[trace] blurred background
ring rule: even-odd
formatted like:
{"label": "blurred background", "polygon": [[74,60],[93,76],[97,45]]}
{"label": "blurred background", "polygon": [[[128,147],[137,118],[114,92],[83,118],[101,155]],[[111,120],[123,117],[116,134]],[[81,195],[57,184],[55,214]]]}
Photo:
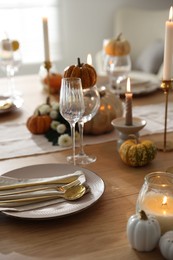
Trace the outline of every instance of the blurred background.
{"label": "blurred background", "polygon": [[[55,62],[58,70],[61,73],[64,69],[66,67],[77,62],[77,57],[80,57],[82,62],[86,62],[88,53],[91,53],[93,60],[93,64],[95,67],[95,56],[98,51],[102,49],[103,39],[114,37],[114,22],[116,9],[117,10],[122,7],[135,7],[147,10],[167,10],[169,15],[169,9],[172,4],[172,0],[87,0],[32,0],[28,1],[22,0],[0,0],[0,29],[1,37],[4,34],[13,39],[17,39],[20,43],[22,55],[22,65],[17,75],[26,74],[33,74],[38,73],[40,66],[44,61],[44,45],[43,38],[42,17],[47,15],[48,19],[50,50],[51,61]],[[5,76],[1,71],[0,76]]]}

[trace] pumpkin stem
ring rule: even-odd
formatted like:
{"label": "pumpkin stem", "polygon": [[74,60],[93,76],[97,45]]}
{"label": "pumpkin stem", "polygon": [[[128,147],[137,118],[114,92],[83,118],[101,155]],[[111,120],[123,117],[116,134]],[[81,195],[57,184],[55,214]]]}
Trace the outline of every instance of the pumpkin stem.
{"label": "pumpkin stem", "polygon": [[116,40],[119,41],[120,41],[122,36],[122,32],[117,36]]}
{"label": "pumpkin stem", "polygon": [[37,116],[41,116],[40,110],[38,108],[38,112]]}
{"label": "pumpkin stem", "polygon": [[46,104],[49,105],[50,105],[50,99],[49,95],[46,99]]}
{"label": "pumpkin stem", "polygon": [[146,211],[141,210],[140,212],[139,210],[140,219],[144,220],[148,220],[148,218],[145,212]]}
{"label": "pumpkin stem", "polygon": [[81,66],[80,58],[77,58],[78,66],[78,67],[82,67]]}
{"label": "pumpkin stem", "polygon": [[136,135],[132,134],[128,135],[128,137],[134,139],[136,142],[136,144],[139,144],[139,141]]}

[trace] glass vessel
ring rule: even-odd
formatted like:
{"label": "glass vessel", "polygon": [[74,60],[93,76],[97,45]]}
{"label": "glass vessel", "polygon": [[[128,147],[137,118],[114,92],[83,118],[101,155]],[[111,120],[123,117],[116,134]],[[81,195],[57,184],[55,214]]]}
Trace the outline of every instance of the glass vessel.
{"label": "glass vessel", "polygon": [[3,72],[4,71],[5,72],[8,80],[8,90],[4,95],[11,98],[12,99],[16,99],[21,94],[20,92],[16,90],[14,79],[15,74],[18,70],[21,64],[21,57],[20,46],[18,42],[16,41],[12,41],[11,39],[7,38],[6,39],[2,39],[0,42],[0,66]]}
{"label": "glass vessel", "polygon": [[111,91],[119,96],[120,92],[121,94],[120,83],[124,80],[126,80],[131,69],[131,60],[129,55],[121,56],[113,56],[105,55],[104,65],[104,69],[106,72],[109,79],[109,87]]}
{"label": "glass vessel", "polygon": [[145,176],[144,181],[144,183],[139,193],[138,200],[137,198],[136,209],[138,213],[140,210],[144,210],[147,214],[150,214],[156,217],[160,224],[161,229],[162,233],[172,229],[173,227],[173,175],[172,173],[164,172],[152,172]]}
{"label": "glass vessel", "polygon": [[63,117],[69,122],[71,130],[72,142],[72,149],[73,151],[72,156],[67,157],[67,161],[70,163],[76,164],[75,159],[75,126],[76,124],[82,116],[85,110],[85,107],[83,97],[81,78],[77,78],[73,77],[75,78],[63,78],[60,93],[60,102],[59,100],[60,108],[60,112]]}
{"label": "glass vessel", "polygon": [[84,150],[83,140],[83,136],[84,124],[92,119],[96,114],[100,106],[100,95],[98,90],[96,86],[93,87],[85,89],[83,89],[84,102],[85,106],[85,111],[83,115],[79,121],[78,122],[80,137],[80,144],[79,153],[75,155],[75,158],[76,164],[89,164],[96,161],[96,156],[91,155],[87,155]]}

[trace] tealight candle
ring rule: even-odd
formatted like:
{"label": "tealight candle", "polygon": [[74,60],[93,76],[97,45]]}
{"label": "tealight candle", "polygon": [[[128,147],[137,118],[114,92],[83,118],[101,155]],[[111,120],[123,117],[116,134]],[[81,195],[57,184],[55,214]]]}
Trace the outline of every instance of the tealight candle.
{"label": "tealight candle", "polygon": [[43,27],[44,43],[44,49],[45,57],[45,61],[48,62],[50,61],[49,47],[49,43],[48,28],[48,21],[47,17],[43,17]]}
{"label": "tealight candle", "polygon": [[161,232],[164,233],[169,230],[173,230],[173,174],[164,172],[155,172],[157,173],[152,173],[148,174],[145,178],[145,182],[139,194],[138,200],[137,203],[137,210],[143,210],[148,214],[154,215],[157,219],[159,222],[161,228]]}
{"label": "tealight candle", "polygon": [[125,94],[125,99],[126,109],[125,120],[125,124],[128,125],[132,125],[132,97],[133,95],[131,91],[130,80],[130,78],[128,78],[127,81],[127,90]]}
{"label": "tealight candle", "polygon": [[163,80],[170,80],[172,76],[172,67],[173,49],[173,7],[171,7],[169,13],[169,19],[170,20],[166,21],[165,28],[165,39],[164,54],[163,71]]}
{"label": "tealight candle", "polygon": [[169,196],[165,196],[165,195],[161,193],[149,192],[145,197],[142,203],[142,209],[149,214],[154,215],[157,219],[159,221],[162,232],[162,233],[166,233],[165,232],[173,229],[173,197]]}

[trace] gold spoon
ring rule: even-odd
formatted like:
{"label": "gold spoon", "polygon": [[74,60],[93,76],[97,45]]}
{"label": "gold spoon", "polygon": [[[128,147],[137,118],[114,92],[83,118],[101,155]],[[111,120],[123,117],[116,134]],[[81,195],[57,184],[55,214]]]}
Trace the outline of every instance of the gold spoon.
{"label": "gold spoon", "polygon": [[64,191],[63,193],[59,192],[57,194],[51,195],[44,195],[36,197],[29,197],[25,198],[13,199],[9,200],[9,199],[2,201],[1,199],[0,203],[0,206],[8,207],[11,206],[19,206],[34,203],[50,200],[60,198],[64,198],[65,200],[69,200],[71,201],[76,200],[82,197],[86,192],[86,188],[84,185],[80,184],[79,185],[73,186]]}

